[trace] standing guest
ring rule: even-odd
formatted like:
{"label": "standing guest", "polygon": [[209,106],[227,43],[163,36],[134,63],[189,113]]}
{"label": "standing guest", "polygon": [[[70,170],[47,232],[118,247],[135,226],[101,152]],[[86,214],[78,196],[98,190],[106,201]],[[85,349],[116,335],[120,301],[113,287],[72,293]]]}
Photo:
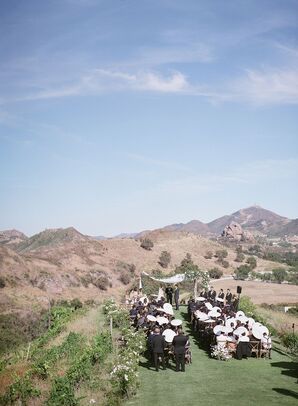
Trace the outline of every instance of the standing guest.
{"label": "standing guest", "polygon": [[208,297],[208,293],[205,287],[200,293],[200,297],[204,297],[206,300]]}
{"label": "standing guest", "polygon": [[165,291],[166,297],[167,302],[171,304],[172,306],[173,292],[173,288],[171,286],[167,286],[169,287],[166,287]]}
{"label": "standing guest", "polygon": [[164,292],[163,287],[164,286],[160,285],[158,293],[157,301],[160,301],[164,296]]}
{"label": "standing guest", "polygon": [[175,285],[174,297],[176,308],[176,310],[179,310],[179,294],[180,294],[178,285]]}
{"label": "standing guest", "polygon": [[160,333],[160,328],[156,327],[153,335],[151,338],[151,343],[153,354],[154,363],[156,371],[159,371],[159,358],[161,358],[162,362],[163,369],[166,369],[165,364],[164,350],[166,345],[165,338]]}
{"label": "standing guest", "polygon": [[232,294],[230,290],[231,289],[227,289],[226,298],[226,303],[227,305],[231,305],[232,301]]}
{"label": "standing guest", "polygon": [[176,362],[176,371],[179,372],[180,370],[185,373],[185,355],[186,349],[185,347],[188,341],[188,337],[184,335],[183,331],[180,327],[178,330],[178,335],[174,337],[173,342],[174,351]]}
{"label": "standing guest", "polygon": [[225,295],[222,288],[221,290],[220,288],[220,291],[218,295],[219,298],[224,299]]}
{"label": "standing guest", "polygon": [[212,285],[210,289],[208,292],[208,298],[210,301],[214,301],[216,297],[216,292],[213,287]]}
{"label": "standing guest", "polygon": [[238,311],[239,299],[234,293],[232,300],[232,307],[233,311],[237,312]]}

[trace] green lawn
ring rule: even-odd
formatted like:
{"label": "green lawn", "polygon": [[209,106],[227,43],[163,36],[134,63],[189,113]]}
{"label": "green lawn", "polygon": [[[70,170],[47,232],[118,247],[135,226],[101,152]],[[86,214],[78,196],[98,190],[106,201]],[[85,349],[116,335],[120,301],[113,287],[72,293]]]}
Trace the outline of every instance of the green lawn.
{"label": "green lawn", "polygon": [[[272,352],[272,360],[258,359],[220,361],[210,358],[206,351],[200,349],[185,320],[182,327],[191,336],[192,354],[192,364],[186,367],[186,373],[175,372],[174,365],[166,370],[161,370],[157,373],[144,357],[141,363],[140,370],[141,386],[137,395],[134,399],[127,401],[125,405],[144,406],[170,406],[179,405],[186,406],[205,405],[226,405],[233,406],[252,405],[256,406],[277,405],[298,405],[298,389],[297,385],[298,369],[298,362],[288,356],[278,347]],[[176,312],[176,317],[186,320],[186,309],[182,306],[181,311]]]}

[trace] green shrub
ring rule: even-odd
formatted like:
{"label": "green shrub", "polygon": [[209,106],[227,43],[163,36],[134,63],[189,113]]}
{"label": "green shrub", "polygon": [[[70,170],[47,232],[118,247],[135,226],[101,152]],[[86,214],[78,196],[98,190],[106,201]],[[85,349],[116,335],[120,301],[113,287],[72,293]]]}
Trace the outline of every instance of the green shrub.
{"label": "green shrub", "polygon": [[4,395],[0,397],[0,405],[12,405],[17,403],[22,405],[26,405],[29,398],[36,397],[40,396],[40,391],[33,386],[31,377],[28,373],[25,376],[17,378],[14,383],[10,386],[8,390]]}
{"label": "green shrub", "polygon": [[207,251],[205,255],[204,256],[205,259],[212,259],[213,255],[213,252],[211,251]]}
{"label": "green shrub", "polygon": [[2,277],[0,277],[0,288],[4,288],[6,286],[5,281],[6,280]]}
{"label": "green shrub", "polygon": [[246,262],[249,266],[251,270],[255,269],[257,265],[257,262],[255,257],[251,256],[247,258]]}
{"label": "green shrub", "polygon": [[240,265],[236,270],[235,274],[237,279],[243,280],[247,279],[251,270],[250,266],[246,265]]}
{"label": "green shrub", "polygon": [[243,262],[245,258],[245,255],[244,254],[240,252],[241,253],[237,253],[235,260],[237,262]]}
{"label": "green shrub", "polygon": [[105,275],[100,275],[92,284],[101,290],[107,290],[109,286],[109,280],[107,276]]}
{"label": "green shrub", "polygon": [[283,268],[276,268],[272,270],[272,272],[273,278],[276,282],[281,283],[286,279],[287,275],[287,273],[285,269]]}
{"label": "green shrub", "polygon": [[171,254],[167,251],[162,251],[160,256],[159,259],[159,263],[163,268],[167,268],[171,261]]}
{"label": "green shrub", "polygon": [[208,273],[211,279],[218,279],[222,277],[223,275],[223,271],[216,267],[212,268],[212,269],[208,271]]}
{"label": "green shrub", "polygon": [[76,310],[81,308],[83,307],[83,303],[77,298],[75,298],[71,300],[70,305],[72,307]]}
{"label": "green shrub", "polygon": [[297,355],[298,353],[298,334],[294,333],[286,333],[281,336],[281,341],[290,353]]}
{"label": "green shrub", "polygon": [[131,275],[127,272],[126,271],[122,271],[120,275],[119,279],[124,285],[128,285],[130,283],[131,279]]}
{"label": "green shrub", "polygon": [[148,238],[146,238],[141,241],[141,246],[140,244],[141,248],[142,248],[146,250],[152,250],[153,246],[154,246],[153,241]]}

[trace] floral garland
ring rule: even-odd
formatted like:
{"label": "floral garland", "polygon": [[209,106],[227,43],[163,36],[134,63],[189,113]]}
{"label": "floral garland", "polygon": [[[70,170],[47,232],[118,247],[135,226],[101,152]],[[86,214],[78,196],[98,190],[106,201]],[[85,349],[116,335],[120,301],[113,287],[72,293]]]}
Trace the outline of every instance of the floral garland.
{"label": "floral garland", "polygon": [[229,353],[229,352],[227,348],[220,345],[214,345],[216,346],[211,346],[211,356],[220,360],[226,361],[232,358],[232,357]]}
{"label": "floral garland", "polygon": [[145,350],[146,337],[143,331],[137,331],[132,327],[131,327],[127,311],[120,308],[113,300],[110,300],[104,304],[104,312],[108,320],[111,317],[117,320],[122,319],[121,332],[121,343],[117,357],[110,374],[112,384],[116,393],[129,397],[135,394],[140,382],[139,381],[138,369],[140,356]]}

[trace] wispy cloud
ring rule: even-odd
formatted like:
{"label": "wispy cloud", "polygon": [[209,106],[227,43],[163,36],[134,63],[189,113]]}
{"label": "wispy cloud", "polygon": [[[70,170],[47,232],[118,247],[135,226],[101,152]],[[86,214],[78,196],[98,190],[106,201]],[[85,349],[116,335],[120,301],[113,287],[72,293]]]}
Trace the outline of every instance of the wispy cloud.
{"label": "wispy cloud", "polygon": [[140,71],[132,73],[125,71],[105,69],[100,68],[91,70],[72,83],[66,85],[48,86],[33,93],[18,97],[12,101],[24,101],[49,99],[73,96],[82,96],[115,92],[149,92],[188,95],[202,97],[212,102],[218,103],[227,102],[239,102],[252,104],[258,106],[280,104],[298,104],[298,69],[280,69],[246,70],[243,75],[233,80],[224,82],[220,85],[211,85],[190,81],[181,71],[174,71],[167,73],[161,73],[157,71]]}
{"label": "wispy cloud", "polygon": [[65,86],[49,87],[28,95],[17,98],[18,101],[27,100],[37,100],[57,98],[72,96],[82,96],[92,94],[101,94],[107,92],[128,91],[170,93],[182,93],[191,89],[186,77],[180,72],[176,71],[166,75],[155,72],[139,72],[132,74],[125,72],[102,69],[95,69],[83,76],[75,83]]}
{"label": "wispy cloud", "polygon": [[270,181],[280,181],[288,179],[295,180],[298,169],[298,158],[293,158],[289,159],[281,160],[272,159],[250,162],[244,165],[222,173],[202,173],[196,176],[188,176],[180,177],[175,180],[159,184],[159,191],[168,194],[173,194],[186,195],[206,192],[219,192],[231,187],[239,188],[241,185],[254,186]]}
{"label": "wispy cloud", "polygon": [[169,169],[174,169],[176,170],[189,172],[192,170],[188,167],[177,163],[164,160],[155,159],[150,157],[145,156],[140,154],[129,153],[128,152],[127,157],[141,163],[152,166],[164,168]]}
{"label": "wispy cloud", "polygon": [[136,55],[127,61],[121,61],[121,66],[125,68],[134,66],[145,68],[160,67],[161,65],[174,64],[201,63],[209,63],[214,61],[215,57],[210,46],[202,43],[191,41],[180,42],[182,43],[167,44],[163,44],[159,46],[151,47],[143,47],[137,50]]}
{"label": "wispy cloud", "polygon": [[247,70],[245,76],[236,80],[231,86],[229,95],[226,99],[243,100],[257,105],[280,104],[298,104],[298,70],[278,69],[270,69],[266,71]]}

